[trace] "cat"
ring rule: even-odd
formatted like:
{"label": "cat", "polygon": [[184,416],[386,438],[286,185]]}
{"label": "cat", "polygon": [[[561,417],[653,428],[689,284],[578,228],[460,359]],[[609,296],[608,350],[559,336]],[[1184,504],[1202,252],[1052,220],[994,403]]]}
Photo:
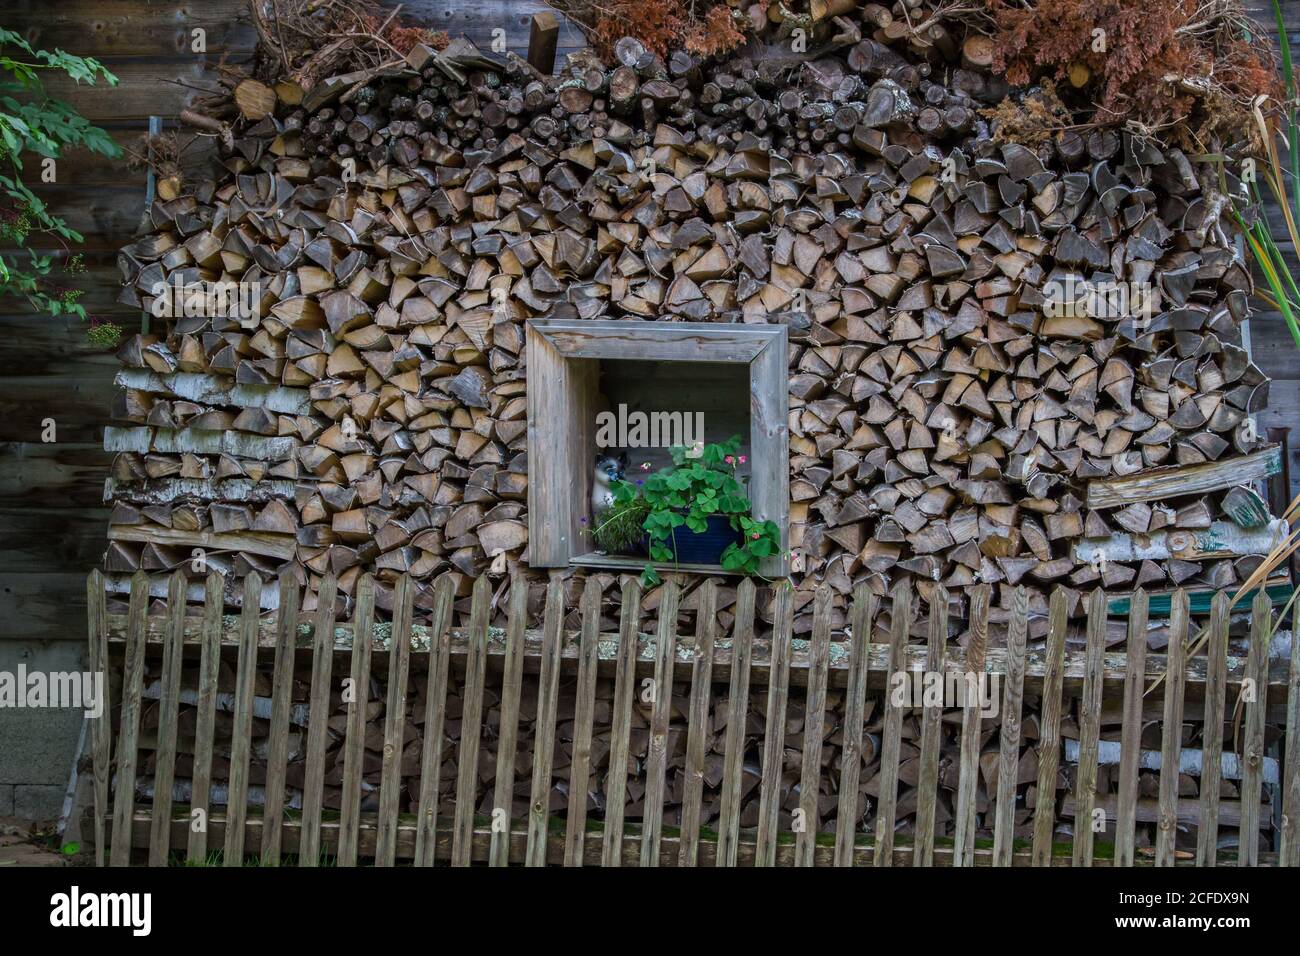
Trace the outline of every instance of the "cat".
{"label": "cat", "polygon": [[593,519],[613,505],[614,499],[612,482],[623,479],[628,462],[627,452],[621,452],[617,456],[607,453],[596,453],[591,502]]}

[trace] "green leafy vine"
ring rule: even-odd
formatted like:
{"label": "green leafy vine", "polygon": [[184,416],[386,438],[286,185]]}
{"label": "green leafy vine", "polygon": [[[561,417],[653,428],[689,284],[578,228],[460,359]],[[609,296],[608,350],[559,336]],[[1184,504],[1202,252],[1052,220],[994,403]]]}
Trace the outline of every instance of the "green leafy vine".
{"label": "green leafy vine", "polygon": [[[78,302],[83,290],[62,285],[56,274],[74,275],[86,271],[80,255],[69,254],[69,244],[84,242],[83,237],[46,206],[24,181],[24,152],[57,162],[68,148],[83,148],[108,157],[121,156],[121,150],[104,130],[91,124],[67,104],[47,96],[40,77],[49,70],[66,75],[76,82],[117,84],[117,78],[94,58],[73,56],[61,50],[36,50],[18,34],[0,27],[0,249],[0,294],[25,298],[33,310],[55,316],[67,313],[86,320],[85,307]],[[92,323],[91,339],[109,345],[111,323]],[[35,249],[29,244],[37,236],[55,239],[63,250]]]}

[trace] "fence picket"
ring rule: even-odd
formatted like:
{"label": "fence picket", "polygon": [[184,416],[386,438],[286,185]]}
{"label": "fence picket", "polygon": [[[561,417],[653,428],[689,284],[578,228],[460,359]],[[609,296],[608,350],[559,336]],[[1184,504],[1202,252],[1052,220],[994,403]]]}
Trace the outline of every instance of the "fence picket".
{"label": "fence picket", "polygon": [[[224,582],[222,575],[212,570],[206,577],[199,682],[196,701],[196,742],[192,780],[191,813],[186,859],[192,863],[202,863],[207,857],[207,836],[211,814],[210,797],[215,728],[215,710],[220,660]],[[201,814],[201,819],[195,819],[195,814]]]}
{"label": "fence picket", "polygon": [[761,768],[759,821],[755,854],[755,867],[775,866],[784,761],[784,739],[789,690],[789,650],[793,627],[793,590],[788,582],[776,584],[767,703]]}
{"label": "fence picket", "polygon": [[261,862],[263,866],[278,866],[280,861],[285,800],[291,694],[293,684],[299,597],[297,581],[290,566],[280,574],[276,640],[272,688],[272,713],[268,731],[269,745],[266,774],[265,799],[262,823]]}
{"label": "fence picket", "polygon": [[89,574],[87,584],[88,634],[88,663],[92,674],[100,676],[100,715],[92,723],[94,821],[93,828],[95,865],[101,867],[106,864],[105,827],[108,802],[112,738],[110,687],[108,672],[110,663],[105,590],[105,584],[102,573],[96,569]]}
{"label": "fence picket", "polygon": [[495,867],[508,866],[512,833],[515,768],[521,695],[524,635],[527,622],[527,581],[517,572],[511,578],[506,639],[507,643],[502,682],[502,691],[493,801],[493,814],[504,811],[506,819],[505,830],[493,826],[489,850],[489,864]]}
{"label": "fence picket", "polygon": [[659,863],[668,754],[668,737],[672,703],[673,670],[676,657],[676,639],[679,593],[677,582],[669,579],[663,586],[658,611],[658,625],[655,649],[655,664],[652,687],[653,695],[646,766],[646,787],[643,799],[643,815],[640,863],[641,867],[657,867]]}
{"label": "fence picket", "polygon": [[744,750],[745,727],[749,705],[750,668],[752,650],[756,589],[751,579],[745,578],[737,588],[731,654],[728,706],[724,756],[724,768],[718,829],[718,844],[715,860],[717,866],[735,867],[738,861],[740,804]]}
{"label": "fence picket", "polygon": [[1084,684],[1079,703],[1078,725],[1080,733],[1075,796],[1075,820],[1072,859],[1073,866],[1091,867],[1093,858],[1094,829],[1092,818],[1096,800],[1096,793],[1103,683],[1103,656],[1105,649],[1107,614],[1106,597],[1099,587],[1090,596],[1087,614],[1086,661]]}
{"label": "fence picket", "polygon": [[1016,796],[1020,759],[1028,612],[1028,593],[1022,585],[1013,591],[1007,642],[1007,672],[1004,678],[995,814],[993,866],[1011,867],[1013,856]]}
{"label": "fence picket", "polygon": [[1292,632],[1289,674],[1287,691],[1285,751],[1283,770],[1281,843],[1279,850],[1279,861],[1281,865],[1293,867],[1300,866],[1300,833],[1296,832],[1300,824],[1300,636],[1300,605],[1292,611]]}
{"label": "fence picket", "polygon": [[223,866],[240,868],[244,864],[249,766],[252,738],[253,702],[256,679],[258,623],[262,580],[256,572],[250,572],[244,579],[231,749],[229,787],[223,856]]}
{"label": "fence picket", "polygon": [[111,866],[129,866],[132,840],[140,719],[146,639],[146,616],[148,608],[148,575],[142,570],[132,576],[128,612],[127,639],[117,753],[117,772],[114,793],[110,862]]}
{"label": "fence picket", "polygon": [[177,730],[181,671],[183,667],[183,646],[186,603],[185,599],[186,577],[179,568],[171,576],[168,589],[167,621],[158,707],[159,719],[155,757],[154,791],[149,852],[149,866],[165,866],[170,852],[171,822],[177,748]]}
{"label": "fence picket", "polygon": [[433,866],[436,857],[438,808],[443,762],[445,706],[449,669],[449,633],[454,597],[452,580],[446,574],[435,583],[427,669],[426,701],[417,820],[415,866]]}
{"label": "fence picket", "polygon": [[370,669],[373,641],[373,621],[375,582],[373,575],[365,574],[357,581],[353,641],[349,679],[352,687],[352,698],[348,702],[344,749],[344,762],[337,862],[340,867],[354,867],[357,863],[359,844],[359,825],[367,710],[370,693]]}
{"label": "fence picket", "polygon": [[324,576],[319,585],[317,617],[313,638],[312,674],[309,703],[307,742],[298,864],[304,867],[320,866],[322,804],[333,658],[337,587],[335,575],[331,571]]}
{"label": "fence picket", "polygon": [[802,829],[796,834],[795,862],[797,866],[809,867],[814,865],[817,834],[820,829],[819,799],[820,795],[821,761],[824,735],[831,626],[832,589],[823,585],[817,589],[814,601],[814,619],[809,656],[799,808],[802,813]]}
{"label": "fence picket", "polygon": [[[913,860],[913,866],[931,866],[933,861],[934,829],[936,815],[940,748],[940,732],[944,703],[940,702],[923,710],[921,736],[921,750],[917,789],[918,793]],[[949,597],[942,585],[936,585],[932,593],[927,641],[927,673],[943,676],[945,672],[946,647],[948,626]]]}
{"label": "fence picket", "polygon": [[638,623],[640,614],[641,588],[637,579],[625,577],[622,589],[618,654],[617,658],[609,762],[605,784],[606,804],[603,839],[602,866],[617,867],[622,865],[624,834],[624,818],[631,714],[636,688],[635,665],[638,653]]}
{"label": "fence picket", "polygon": [[393,623],[389,648],[389,666],[385,712],[384,746],[381,767],[380,799],[377,826],[375,866],[392,867],[395,862],[398,816],[402,786],[400,772],[405,734],[410,655],[410,641],[413,607],[413,585],[409,575],[404,573],[398,580],[393,595]]}
{"label": "fence picket", "polygon": [[1230,608],[1228,594],[1221,592],[1214,597],[1208,630],[1207,651],[1207,677],[1204,689],[1205,696],[1200,787],[1200,818],[1198,826],[1196,860],[1199,867],[1216,866],[1220,803],[1220,788],[1226,689],[1228,628]]}
{"label": "fence picket", "polygon": [[1155,865],[1161,867],[1174,866],[1176,855],[1177,821],[1176,813],[1185,686],[1186,651],[1189,605],[1187,593],[1180,588],[1171,598],[1169,640],[1167,652],[1167,670],[1164,684],[1163,729],[1159,783],[1159,813]]}
{"label": "fence picket", "polygon": [[851,611],[851,649],[845,709],[845,722],[841,761],[841,773],[834,858],[836,867],[854,866],[860,809],[859,800],[859,787],[863,762],[862,745],[864,731],[865,697],[868,679],[870,637],[876,610],[876,598],[863,583],[855,589]]}
{"label": "fence picket", "polygon": [[884,713],[875,840],[872,861],[874,866],[892,866],[896,818],[897,793],[903,708],[892,704],[889,689],[895,686],[895,676],[904,670],[904,655],[908,637],[912,605],[910,586],[904,578],[895,583],[893,596],[889,661],[884,694]]}
{"label": "fence picket", "polygon": [[1238,850],[1238,866],[1258,866],[1260,806],[1263,764],[1265,757],[1265,727],[1268,684],[1268,659],[1272,622],[1271,603],[1267,595],[1261,591],[1256,597],[1252,607],[1250,639],[1246,675],[1253,682],[1254,694],[1245,697],[1245,735],[1241,765],[1244,767],[1240,791],[1241,809]]}
{"label": "fence picket", "polygon": [[1065,640],[1067,627],[1067,598],[1064,590],[1058,587],[1051,596],[1049,607],[1049,628],[1046,647],[1047,657],[1040,708],[1039,770],[1036,787],[1036,800],[1031,860],[1033,866],[1047,866],[1051,864],[1054,823],[1056,810],[1055,796],[1060,754],[1060,728]]}
{"label": "fence picket", "polygon": [[557,715],[557,699],[564,616],[563,583],[558,575],[553,575],[549,582],[544,613],[544,634],[538,694],[537,715],[535,723],[533,766],[525,865],[536,867],[546,866],[550,818],[549,804],[553,781],[552,773]]}
{"label": "fence picket", "polygon": [[712,672],[716,623],[717,588],[714,580],[708,579],[697,591],[697,617],[688,720],[687,747],[684,775],[678,865],[685,867],[697,866],[700,837],[702,796],[704,779],[705,737],[709,730],[710,721],[709,706],[712,689]]}
{"label": "fence picket", "polygon": [[480,576],[473,585],[463,701],[461,733],[457,768],[456,803],[453,817],[452,866],[468,867],[471,863],[476,799],[478,756],[481,740],[487,648],[487,631],[491,585],[487,576]]}
{"label": "fence picket", "polygon": [[959,777],[955,819],[955,834],[952,865],[964,867],[974,865],[974,852],[976,825],[976,793],[978,784],[982,721],[981,700],[988,640],[988,619],[991,590],[990,585],[984,584],[974,588],[970,602],[970,639],[966,649],[964,677],[965,683],[959,758]]}
{"label": "fence picket", "polygon": [[581,600],[580,660],[577,681],[574,724],[574,733],[567,815],[564,866],[582,866],[585,857],[587,805],[591,782],[591,749],[594,726],[595,694],[599,655],[601,586],[597,577],[588,577]]}
{"label": "fence picket", "polygon": [[1115,844],[1115,866],[1131,867],[1134,863],[1136,811],[1143,716],[1149,602],[1146,591],[1140,589],[1132,595],[1126,645],[1126,671],[1124,691]]}

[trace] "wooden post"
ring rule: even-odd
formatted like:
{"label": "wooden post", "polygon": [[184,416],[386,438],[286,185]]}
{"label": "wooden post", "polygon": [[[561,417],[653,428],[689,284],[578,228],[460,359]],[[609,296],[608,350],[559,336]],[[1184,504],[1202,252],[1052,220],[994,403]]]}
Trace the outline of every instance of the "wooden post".
{"label": "wooden post", "polygon": [[203,827],[190,826],[186,860],[192,863],[202,863],[206,860],[208,824],[210,820],[210,797],[216,700],[221,652],[224,580],[218,572],[210,570],[205,585],[205,600],[202,628],[202,643],[199,684],[196,705],[196,741],[192,779],[191,812],[200,811],[204,814]]}
{"label": "wooden post", "polygon": [[393,866],[395,862],[397,819],[402,784],[400,774],[406,718],[410,648],[410,631],[412,620],[413,585],[408,573],[398,579],[393,595],[392,639],[389,648],[389,668],[385,714],[385,725],[375,866]]}
{"label": "wooden post", "polygon": [[842,747],[840,791],[836,825],[835,866],[845,867],[854,865],[859,812],[858,788],[862,767],[862,749],[870,638],[876,610],[876,597],[868,592],[866,584],[859,584],[855,590],[851,612],[852,640],[845,714],[844,738]]}
{"label": "wooden post", "polygon": [[1155,862],[1156,866],[1174,866],[1176,857],[1177,817],[1176,812],[1185,688],[1186,650],[1189,611],[1187,593],[1180,589],[1172,597],[1166,678],[1164,685],[1164,693],[1161,762],[1159,785],[1159,816]]}
{"label": "wooden post", "polygon": [[558,689],[560,647],[562,640],[564,604],[561,578],[553,575],[549,582],[544,613],[544,640],[538,691],[526,857],[526,866],[542,866],[546,865],[550,818],[549,803],[551,790]]}
{"label": "wooden post", "polygon": [[736,867],[738,860],[741,778],[744,753],[744,730],[748,707],[752,642],[755,607],[755,587],[751,578],[746,577],[737,588],[733,634],[732,661],[728,701],[729,707],[724,756],[724,770],[718,828],[718,844],[714,865]]}
{"label": "wooden post", "polygon": [[355,626],[350,676],[354,690],[353,699],[348,702],[337,865],[351,867],[357,864],[359,821],[364,755],[365,722],[369,693],[371,645],[373,629],[374,577],[367,573],[358,581],[354,616]]}
{"label": "wooden post", "polygon": [[609,764],[607,770],[606,789],[607,799],[602,857],[602,866],[615,867],[622,865],[625,801],[627,781],[628,744],[636,684],[635,664],[638,648],[638,624],[641,602],[641,586],[635,578],[625,577],[622,589],[619,643],[616,670]]}
{"label": "wooden post", "polygon": [[1102,656],[1104,652],[1107,619],[1105,593],[1096,588],[1089,598],[1087,625],[1087,656],[1088,666],[1079,705],[1078,720],[1080,732],[1080,746],[1076,780],[1074,836],[1072,858],[1073,865],[1088,867],[1092,865],[1094,837],[1092,818],[1097,799],[1096,788],[1102,700]]}
{"label": "wooden post", "polygon": [[483,722],[484,687],[486,666],[490,585],[487,576],[481,576],[474,583],[471,602],[470,651],[466,664],[460,748],[458,756],[451,866],[468,867],[472,860],[473,827],[476,801],[478,758]]}
{"label": "wooden post", "polygon": [[601,587],[595,576],[587,578],[581,602],[581,619],[580,658],[575,705],[574,736],[571,762],[570,791],[566,825],[565,866],[581,866],[584,858],[587,803],[591,772],[591,752],[595,706],[595,685],[598,666]]}
{"label": "wooden post", "polygon": [[[519,573],[511,578],[508,617],[506,663],[503,671],[500,722],[496,759],[493,811],[503,810],[507,819],[504,831],[493,825],[489,853],[489,864],[497,868],[508,865],[512,826],[511,813],[512,809],[522,681],[523,649],[527,612],[527,582]],[[585,797],[581,802],[585,806]]]}
{"label": "wooden post", "polygon": [[1228,628],[1230,608],[1227,592],[1220,592],[1215,596],[1209,630],[1207,648],[1208,665],[1205,692],[1201,774],[1201,813],[1197,836],[1197,867],[1212,867],[1216,865],[1220,804],[1220,791],[1224,714],[1225,710]]}
{"label": "wooden post", "polygon": [[1148,595],[1140,588],[1132,597],[1127,638],[1127,666],[1125,678],[1115,845],[1115,866],[1133,866],[1135,852],[1135,824],[1141,743],[1148,619]]}
{"label": "wooden post", "polygon": [[712,672],[716,623],[717,592],[715,582],[707,579],[699,591],[696,633],[689,711],[687,750],[681,814],[681,839],[678,866],[697,866],[704,770],[706,729],[709,724],[709,706],[712,693]]}
{"label": "wooden post", "polygon": [[668,757],[668,736],[672,704],[672,675],[676,649],[676,622],[679,602],[678,583],[670,578],[661,589],[655,652],[655,666],[652,689],[653,695],[646,767],[646,786],[643,799],[643,814],[640,865],[644,867],[657,867],[659,863]]}
{"label": "wooden post", "polygon": [[759,822],[756,839],[755,866],[775,866],[780,810],[780,787],[783,775],[785,726],[789,693],[789,646],[793,625],[793,592],[789,582],[776,585],[776,599],[773,614],[772,647],[761,769]]}
{"label": "wooden post", "polygon": [[552,75],[554,68],[559,29],[558,21],[552,12],[544,10],[534,14],[531,23],[528,51],[528,62],[535,69],[544,75]]}
{"label": "wooden post", "polygon": [[1028,615],[1028,593],[1024,587],[1018,587],[1013,594],[1008,640],[1008,659],[1003,700],[996,801],[993,865],[1006,867],[1012,865],[1016,792],[1022,729],[1023,694]]}
{"label": "wooden post", "polygon": [[107,669],[109,664],[107,619],[104,581],[100,570],[93,570],[88,578],[87,593],[89,644],[89,665],[93,674],[102,674],[101,714],[93,723],[93,759],[95,864],[100,867],[105,866],[105,822],[108,805],[112,735]]}
{"label": "wooden post", "polygon": [[1297,833],[1297,826],[1300,822],[1300,642],[1293,637],[1300,626],[1300,607],[1292,611],[1292,634],[1289,676],[1287,691],[1285,753],[1283,762],[1281,843],[1278,858],[1279,865],[1300,867],[1300,837]]}
{"label": "wooden post", "polygon": [[[1272,629],[1271,605],[1266,595],[1257,594],[1253,605],[1247,669],[1248,675],[1242,689],[1245,701],[1244,740],[1242,759],[1243,774],[1240,790],[1242,808],[1238,848],[1238,866],[1258,866],[1259,828],[1262,767],[1265,755],[1265,717],[1267,698],[1267,676],[1269,645]],[[1251,693],[1245,693],[1249,685]]]}
{"label": "wooden post", "polygon": [[337,592],[337,578],[329,571],[322,580],[318,592],[317,620],[313,637],[312,669],[302,805],[302,817],[298,861],[303,868],[320,866],[321,825],[326,753],[328,738],[328,715],[334,648],[335,603]]}
{"label": "wooden post", "polygon": [[988,632],[988,616],[991,593],[990,585],[978,585],[970,598],[970,637],[965,665],[965,698],[963,705],[959,760],[959,779],[955,815],[955,833],[952,866],[973,866],[976,825],[976,793],[978,782],[982,715],[982,698],[981,687],[984,680]]}
{"label": "wooden post", "polygon": [[436,855],[438,805],[441,780],[446,695],[449,665],[449,629],[454,598],[452,583],[447,575],[438,581],[434,591],[434,609],[431,628],[427,670],[426,703],[421,761],[420,791],[418,809],[415,860],[416,866],[432,866]]}
{"label": "wooden post", "polygon": [[128,619],[128,638],[122,694],[122,705],[118,743],[118,769],[114,795],[110,866],[129,866],[136,781],[143,674],[145,664],[146,622],[148,599],[148,575],[141,570],[132,577]]}
{"label": "wooden post", "polygon": [[1041,697],[1039,763],[1033,833],[1032,862],[1035,867],[1051,865],[1053,836],[1056,813],[1056,785],[1060,754],[1060,728],[1064,649],[1067,621],[1066,597],[1063,589],[1057,588],[1052,595],[1049,608],[1049,631],[1047,641],[1047,661]]}
{"label": "wooden post", "polygon": [[257,672],[259,596],[261,592],[261,578],[256,572],[251,572],[244,578],[243,601],[240,625],[240,642],[236,671],[236,681],[223,861],[225,867],[243,867],[245,849],[249,766],[251,757],[254,688]]}
{"label": "wooden post", "polygon": [[907,642],[912,605],[910,588],[905,578],[896,582],[893,593],[889,665],[886,683],[885,714],[883,727],[876,828],[872,862],[874,866],[892,866],[896,818],[897,791],[903,707],[894,705],[890,698],[895,682],[895,676],[904,670],[904,653]]}
{"label": "wooden post", "polygon": [[298,584],[291,568],[287,567],[280,575],[275,658],[273,670],[272,712],[270,721],[261,848],[261,863],[265,866],[279,866],[282,838],[282,821],[285,796],[289,724],[299,604]]}
{"label": "wooden post", "polygon": [[186,579],[183,571],[176,570],[169,581],[167,616],[168,621],[158,708],[160,713],[155,761],[154,799],[149,854],[149,866],[166,866],[170,847],[173,786],[177,751],[177,729],[181,670],[183,666],[183,647]]}
{"label": "wooden post", "polygon": [[831,589],[823,584],[816,592],[813,631],[810,652],[803,749],[800,782],[801,829],[797,831],[795,866],[814,866],[817,833],[820,828],[818,805],[822,767],[821,761],[825,726],[827,671],[831,630]]}

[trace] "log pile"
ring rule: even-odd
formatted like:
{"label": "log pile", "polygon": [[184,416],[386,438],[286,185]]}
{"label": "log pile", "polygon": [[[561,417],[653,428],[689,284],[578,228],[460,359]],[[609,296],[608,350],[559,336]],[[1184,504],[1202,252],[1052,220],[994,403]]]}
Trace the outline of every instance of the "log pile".
{"label": "log pile", "polygon": [[[908,19],[873,4],[829,20],[809,52],[796,54],[778,30],[720,64],[678,49],[665,61],[625,37],[611,67],[576,53],[551,77],[514,55],[500,61],[457,39],[443,52],[417,44],[403,62],[331,77],[297,93],[246,79],[234,123],[223,124],[214,176],[150,207],[151,230],[121,250],[122,301],[174,317],[124,344],[115,417],[108,571],[258,571],[267,581],[292,562],[309,591],[331,569],[345,598],[367,569],[380,578],[380,607],[391,606],[391,582],[407,571],[420,583],[419,612],[437,575],[452,574],[462,599],[472,576],[528,564],[524,323],[533,316],[787,323],[790,329],[791,542],[801,580],[828,582],[844,602],[857,581],[884,595],[898,574],[952,591],[992,583],[1003,608],[1013,584],[1030,585],[1039,637],[1049,588],[1224,586],[1245,577],[1233,557],[1202,562],[1179,553],[1086,560],[1075,551],[1082,538],[1202,531],[1221,518],[1221,488],[1110,507],[1091,503],[1090,485],[1169,467],[1224,462],[1258,447],[1248,416],[1266,402],[1268,382],[1241,345],[1250,275],[1223,226],[1224,196],[1184,153],[1116,130],[1068,131],[1035,148],[1004,140],[982,111],[1009,94],[990,72],[987,38],[911,29]],[[224,282],[250,289],[258,315],[228,303],[190,309],[174,290]]]}

